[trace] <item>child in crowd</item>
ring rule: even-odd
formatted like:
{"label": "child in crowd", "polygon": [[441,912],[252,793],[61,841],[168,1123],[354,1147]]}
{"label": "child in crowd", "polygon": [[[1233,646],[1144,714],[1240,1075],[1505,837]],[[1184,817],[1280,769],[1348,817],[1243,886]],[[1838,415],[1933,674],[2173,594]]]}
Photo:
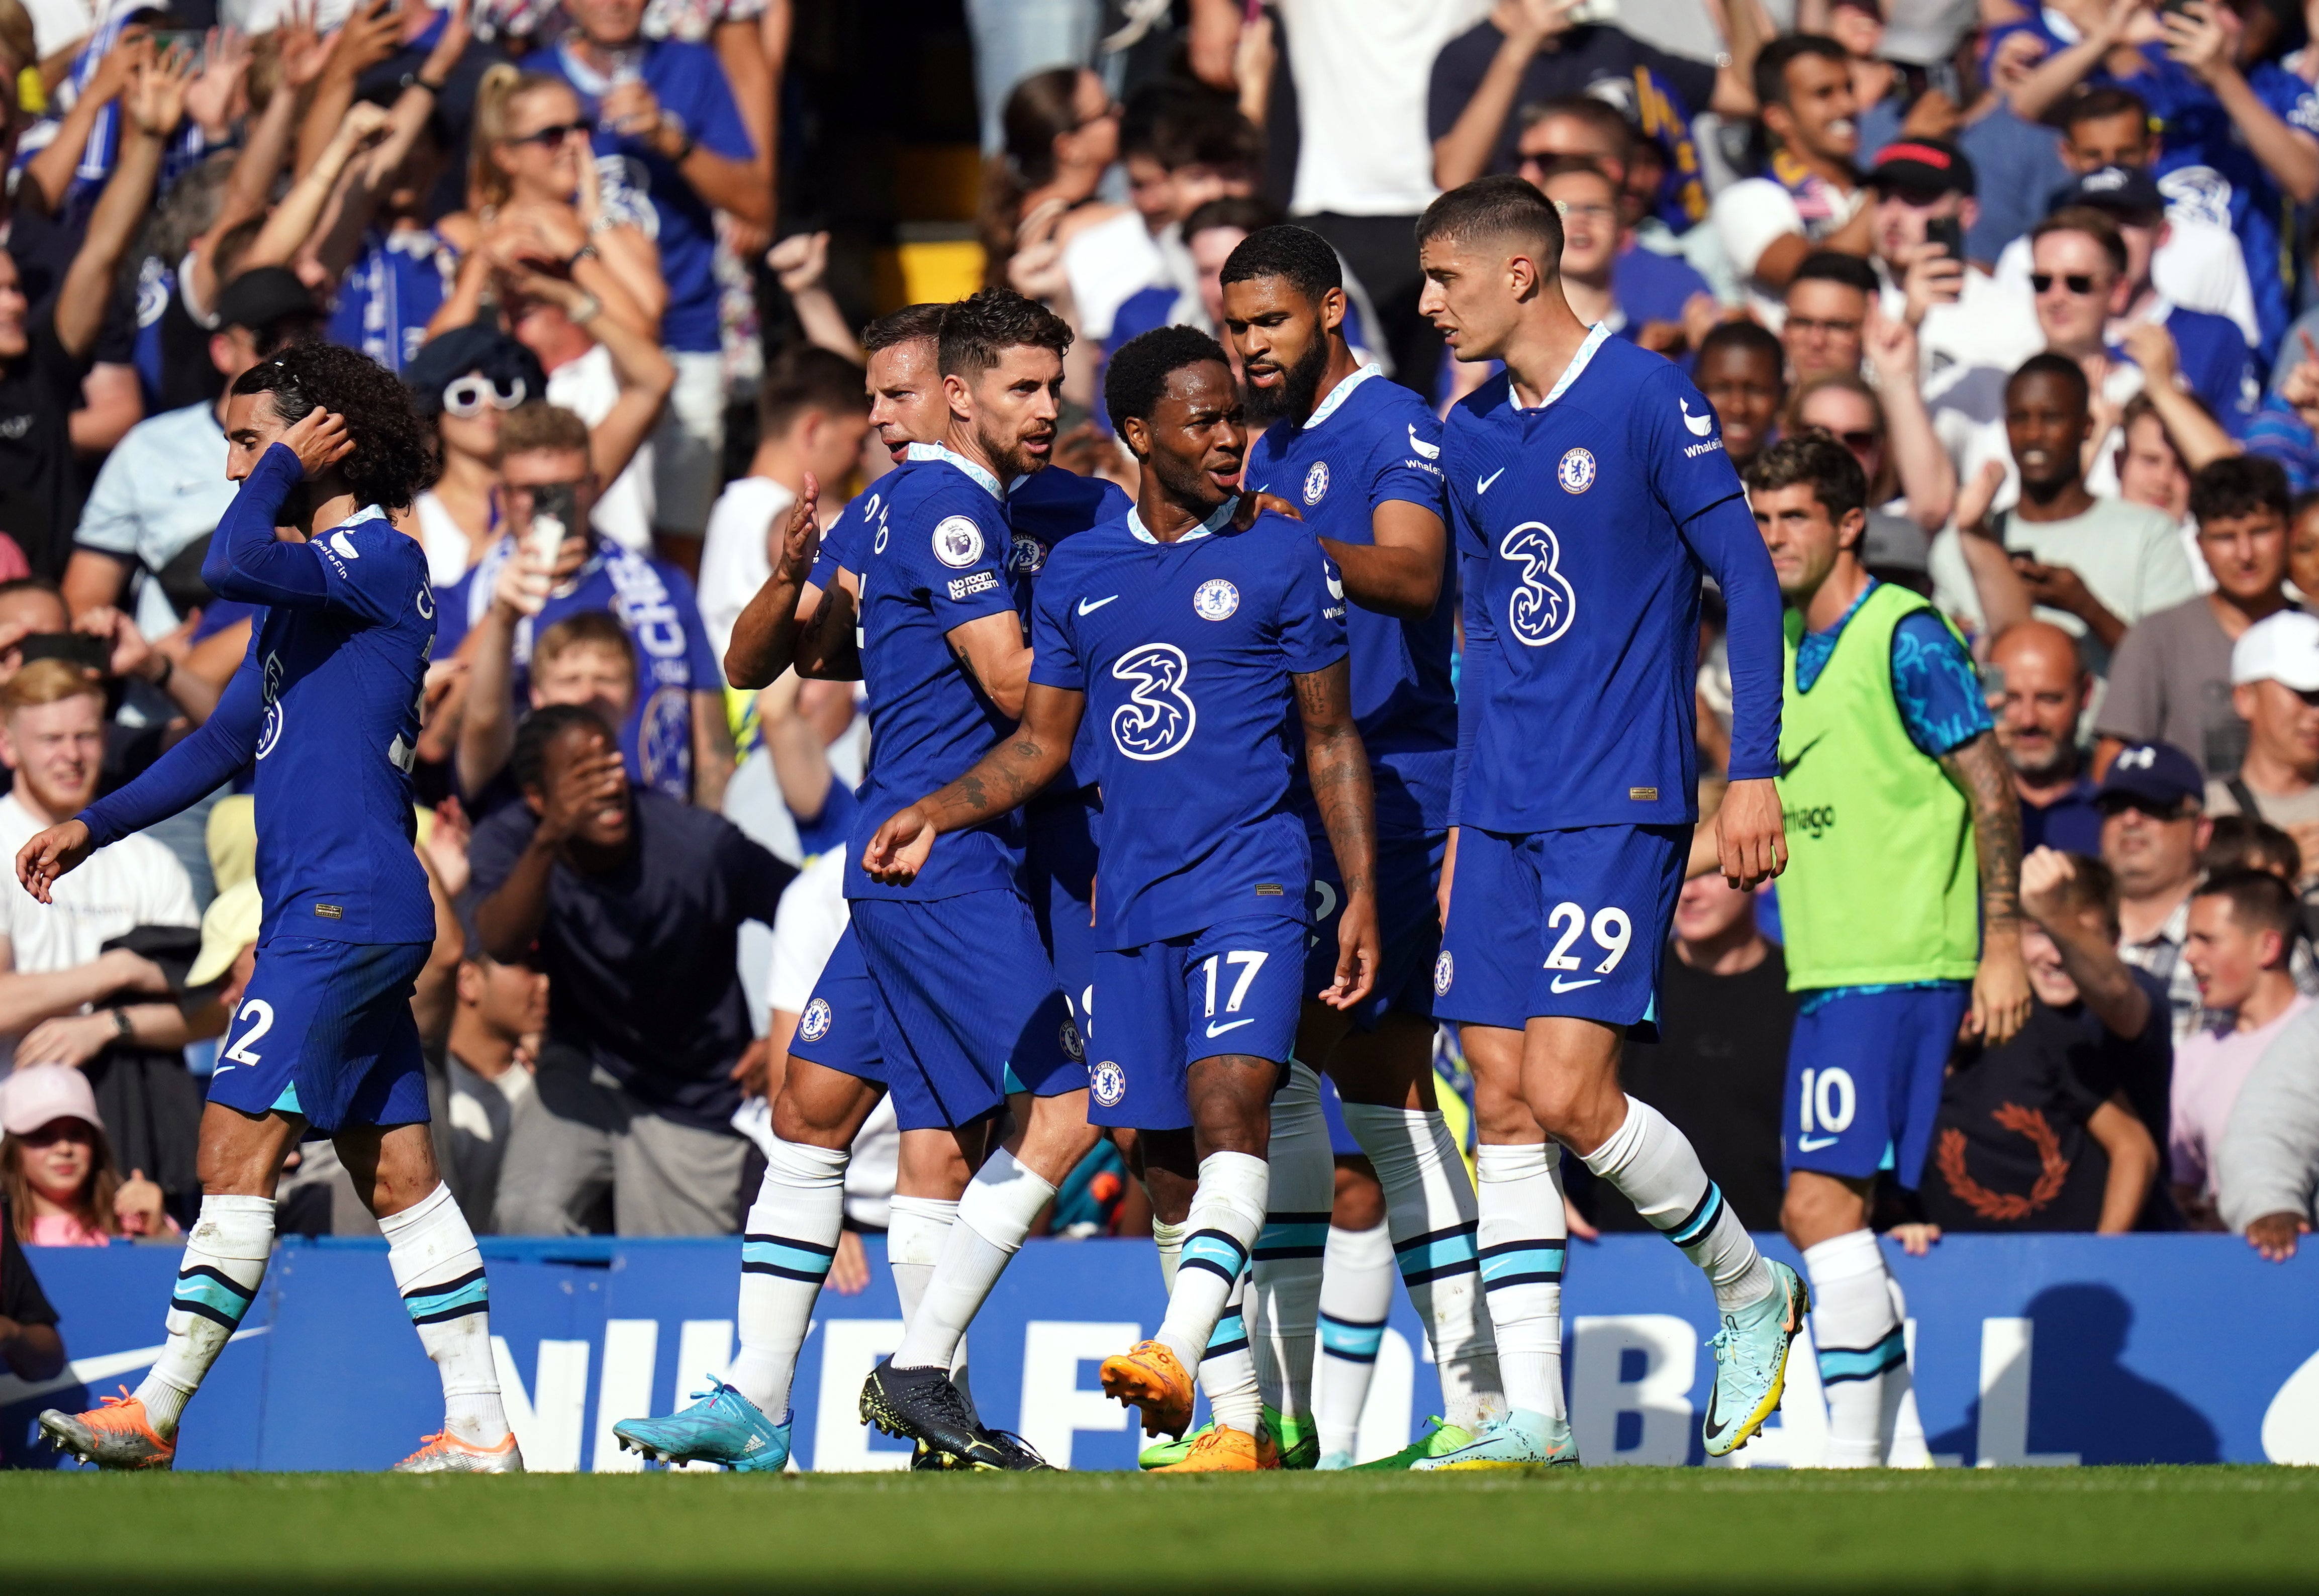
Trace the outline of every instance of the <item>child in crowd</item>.
{"label": "child in crowd", "polygon": [[162,1191],[139,1170],[124,1181],[117,1168],[87,1079],[78,1069],[57,1064],[18,1069],[0,1087],[0,1183],[19,1243],[36,1246],[104,1246],[115,1237],[176,1236],[180,1227],[164,1213]]}

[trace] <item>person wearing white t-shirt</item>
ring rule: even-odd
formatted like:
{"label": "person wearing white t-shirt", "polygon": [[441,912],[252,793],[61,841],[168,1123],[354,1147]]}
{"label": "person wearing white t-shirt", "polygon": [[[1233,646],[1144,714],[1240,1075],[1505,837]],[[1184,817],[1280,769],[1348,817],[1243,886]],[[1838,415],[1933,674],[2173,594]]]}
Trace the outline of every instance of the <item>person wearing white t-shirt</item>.
{"label": "person wearing white t-shirt", "polygon": [[869,402],[862,366],[827,349],[808,345],[787,351],[776,360],[761,388],[758,408],[759,442],[747,473],[729,482],[712,508],[703,546],[697,591],[703,624],[714,649],[721,659],[741,611],[773,572],[771,547],[809,477],[826,487],[821,501],[834,509],[843,503],[836,487],[853,471],[869,429]]}
{"label": "person wearing white t-shirt", "polygon": [[1853,161],[1859,140],[1848,56],[1836,41],[1815,35],[1791,35],[1773,41],[1756,58],[1755,77],[1764,125],[1779,141],[1764,175],[1731,184],[1714,198],[1711,217],[1728,257],[1746,284],[1749,304],[1757,320],[1776,329],[1783,318],[1782,292],[1807,255],[1822,248],[1863,257],[1871,254],[1872,212]]}
{"label": "person wearing white t-shirt", "polygon": [[[212,1004],[198,1025],[169,1000],[170,981],[158,964],[131,951],[104,950],[104,943],[144,925],[195,928],[201,924],[185,869],[160,843],[136,834],[99,850],[43,906],[23,892],[0,893],[0,1059],[13,1065],[49,1062],[81,1067],[116,1042],[162,1051],[222,1032],[224,1016]],[[0,801],[0,843],[11,855],[34,835],[72,816],[95,798],[105,737],[104,698],[99,684],[75,667],[53,658],[24,665],[0,690],[0,758],[14,773],[11,789]]]}

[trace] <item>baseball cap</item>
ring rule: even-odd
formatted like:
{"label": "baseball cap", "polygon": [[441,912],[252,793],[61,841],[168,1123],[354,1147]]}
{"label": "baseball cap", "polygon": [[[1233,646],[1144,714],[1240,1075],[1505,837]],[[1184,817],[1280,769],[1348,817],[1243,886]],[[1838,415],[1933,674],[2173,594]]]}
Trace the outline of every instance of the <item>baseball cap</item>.
{"label": "baseball cap", "polygon": [[2298,692],[2319,691],[2319,618],[2299,611],[2282,611],[2253,625],[2233,645],[2230,677],[2233,685],[2275,680]]}
{"label": "baseball cap", "polygon": [[263,266],[239,274],[220,293],[216,308],[218,328],[238,327],[257,329],[290,317],[320,318],[321,313],[310,289],[287,267]]}
{"label": "baseball cap", "polygon": [[202,916],[200,950],[185,980],[188,990],[206,987],[225,978],[242,949],[258,942],[263,921],[262,899],[255,877],[241,880],[217,895]]}
{"label": "baseball cap", "polygon": [[1868,180],[1872,186],[1937,194],[1954,193],[1970,196],[1976,192],[1976,174],[1970,159],[1959,147],[1942,140],[1921,139],[1899,140],[1884,148],[1876,157]]}
{"label": "baseball cap", "polygon": [[2168,208],[2165,197],[2153,179],[2138,168],[2112,165],[2086,173],[2055,195],[2050,210],[2080,204],[2134,215],[2161,213]]}
{"label": "baseball cap", "polygon": [[13,1135],[25,1136],[61,1118],[77,1118],[102,1131],[104,1127],[88,1079],[77,1068],[50,1064],[20,1068],[0,1084],[0,1129]]}
{"label": "baseball cap", "polygon": [[2116,795],[2138,798],[2171,811],[2187,799],[2204,801],[2205,774],[2192,757],[2172,744],[2155,742],[2132,744],[2119,751],[2096,792],[2097,801]]}

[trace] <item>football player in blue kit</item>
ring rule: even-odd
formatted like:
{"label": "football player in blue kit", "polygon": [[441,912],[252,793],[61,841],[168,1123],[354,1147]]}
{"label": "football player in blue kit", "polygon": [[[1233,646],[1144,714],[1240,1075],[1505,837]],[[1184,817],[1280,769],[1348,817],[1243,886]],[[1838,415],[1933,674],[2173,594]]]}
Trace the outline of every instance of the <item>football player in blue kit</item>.
{"label": "football player in blue kit", "polygon": [[1510,1411],[1466,1447],[1417,1463],[1419,1468],[1498,1467],[1576,1461],[1561,1392],[1560,1284],[1568,1233],[1556,1167],[1566,1145],[1710,1276],[1719,1316],[1716,1380],[1701,1428],[1708,1454],[1730,1453],[1775,1410],[1809,1295],[1792,1269],[1764,1260],[1674,1125],[1620,1088],[1620,1050],[1629,1032],[1655,1034],[1656,978],[1696,818],[1695,670],[1701,577],[1712,575],[1728,604],[1734,712],[1729,792],[1716,818],[1722,872],[1743,890],[1778,872],[1786,852],[1775,776],[1782,659],[1781,596],[1711,408],[1675,365],[1574,316],[1557,279],[1563,230],[1553,203],[1512,176],[1480,179],[1437,198],[1419,222],[1424,307],[1460,361],[1502,360],[1506,369],[1450,410],[1441,450],[1463,576],[1465,642],[1446,930],[1433,979],[1439,1014],[1457,1022],[1476,1086],[1481,1266]]}
{"label": "football player in blue kit", "polygon": [[348,349],[320,343],[297,346],[237,378],[227,399],[228,474],[243,484],[210,544],[202,575],[219,597],[263,607],[246,656],[208,721],[132,783],[26,843],[16,860],[19,881],[44,904],[56,880],[102,846],[178,812],[256,760],[257,873],[266,910],[254,975],[230,1023],[201,1123],[199,1162],[205,1196],[176,1281],[162,1354],[134,1395],[83,1414],[42,1413],[41,1428],[62,1451],[107,1468],[171,1467],[181,1412],[256,1297],[275,1238],[275,1192],[284,1159],[303,1137],[329,1136],[387,1238],[395,1285],[447,1393],[445,1429],[397,1466],[406,1472],[521,1473],[522,1460],[503,1411],[491,1347],[485,1275],[472,1231],[440,1177],[432,1148],[420,1043],[409,1000],[435,941],[436,915],[426,873],[415,853],[412,788],[420,687],[434,638],[436,610],[423,550],[388,521],[432,476],[425,430],[394,374]]}
{"label": "football player in blue kit", "polygon": [[[737,1360],[699,1402],[669,1418],[628,1420],[615,1427],[623,1444],[673,1462],[712,1461],[737,1469],[781,1469],[788,1460],[790,1377],[842,1229],[844,1179],[853,1141],[887,1088],[872,989],[850,926],[832,953],[804,1012],[771,1105],[775,1150],[746,1226]],[[792,664],[804,675],[841,681],[861,675],[854,635],[862,568],[885,506],[907,473],[940,458],[951,415],[936,366],[943,304],[909,306],[864,329],[873,423],[897,467],[856,498],[817,539],[813,482],[784,528],[782,558],[737,623],[725,664],[735,686],[760,688]],[[906,1322],[915,1317],[982,1148],[987,1123],[958,1131],[940,1126],[905,1130],[887,1249]],[[1014,532],[1009,563],[1019,607],[1027,612],[1027,585],[1054,542],[1126,508],[1117,489],[1046,465],[1012,482],[1006,505]],[[1026,816],[1033,907],[1043,934],[1053,921],[1058,965],[1065,964],[1074,930],[1083,944],[1093,873],[1091,848],[1069,845],[1087,832],[1078,801]],[[954,1459],[920,1440],[914,1466],[945,1467]],[[956,1384],[966,1390],[966,1344],[959,1340],[952,1365]],[[1074,895],[1078,909],[1055,915],[1050,906]],[[1060,819],[1060,842],[1044,837]]]}
{"label": "football player in blue kit", "polygon": [[[1291,1466],[1318,1459],[1311,1393],[1322,1257],[1335,1190],[1334,1152],[1365,1153],[1383,1186],[1397,1263],[1430,1337],[1443,1389],[1445,1417],[1405,1453],[1370,1466],[1396,1467],[1465,1443],[1504,1409],[1491,1327],[1482,1309],[1474,1189],[1434,1097],[1432,969],[1439,943],[1438,889],[1455,760],[1454,606],[1444,599],[1449,560],[1438,419],[1420,397],[1356,357],[1343,333],[1346,297],[1338,254],[1318,233],[1287,224],[1257,230],[1234,248],[1220,273],[1225,324],[1242,362],[1250,421],[1268,426],[1249,452],[1245,487],[1288,500],[1342,575],[1355,712],[1376,791],[1382,969],[1371,996],[1349,1011],[1319,1002],[1336,960],[1335,919],[1345,893],[1318,809],[1301,777],[1295,789],[1313,859],[1304,1008],[1292,1082],[1272,1106],[1269,1215],[1254,1253],[1249,1327],[1275,1433]],[[1315,1068],[1331,1076],[1355,1146],[1332,1148]]]}
{"label": "football player in blue kit", "polygon": [[[1228,362],[1207,334],[1177,326],[1141,335],[1111,354],[1105,401],[1116,430],[1144,467],[1134,511],[1070,540],[1051,554],[1035,598],[1031,680],[1020,727],[960,777],[883,822],[862,859],[875,879],[920,881],[945,839],[976,834],[1089,753],[1105,806],[1089,1076],[1092,1119],[1132,1130],[1157,1215],[1187,1231],[1158,1333],[1101,1366],[1105,1392],[1141,1411],[1147,1431],[1181,1435],[1193,1414],[1193,1379],[1266,1221],[1268,1103],[1284,1078],[1304,1001],[1310,848],[1291,788],[1298,748],[1344,882],[1336,953],[1323,1002],[1349,1008],[1367,997],[1378,967],[1373,798],[1355,717],[1337,571],[1304,528],[1239,491],[1247,437]],[[1188,1472],[1241,1472],[1279,1465],[1250,1389],[1178,1466]]]}

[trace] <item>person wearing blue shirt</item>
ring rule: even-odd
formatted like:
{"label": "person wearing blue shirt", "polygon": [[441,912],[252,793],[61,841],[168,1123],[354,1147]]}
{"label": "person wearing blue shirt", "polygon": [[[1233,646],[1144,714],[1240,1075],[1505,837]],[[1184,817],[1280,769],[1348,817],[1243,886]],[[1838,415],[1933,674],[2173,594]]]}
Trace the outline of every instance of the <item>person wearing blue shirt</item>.
{"label": "person wearing blue shirt", "polygon": [[63,1451],[108,1468],[169,1467],[182,1410],[256,1297],[275,1236],[275,1191],[284,1158],[310,1131],[333,1139],[390,1243],[389,1262],[404,1304],[444,1382],[444,1429],[397,1467],[406,1472],[522,1472],[493,1367],[485,1276],[472,1232],[440,1177],[429,1138],[425,1069],[409,999],[436,937],[436,906],[415,849],[412,787],[421,681],[435,638],[435,601],[421,550],[386,518],[410,504],[431,469],[422,425],[393,375],[348,349],[310,343],[250,369],[233,383],[225,419],[230,475],[243,485],[212,541],[203,574],[221,598],[263,606],[248,654],[210,719],[138,780],[24,844],[17,877],[43,903],[56,879],[100,847],[185,807],[255,758],[258,881],[266,909],[254,974],[230,1023],[203,1118],[200,1157],[207,1194],[177,1274],[162,1355],[133,1398],[85,1414],[43,1413],[41,1429]]}
{"label": "person wearing blue shirt", "polygon": [[[1226,261],[1222,275],[1225,323],[1242,362],[1250,420],[1266,428],[1249,451],[1245,486],[1289,503],[1342,577],[1355,716],[1369,761],[1376,810],[1378,906],[1384,962],[1369,999],[1348,1011],[1320,1002],[1336,964],[1335,917],[1349,897],[1312,788],[1300,778],[1293,789],[1312,852],[1312,913],[1295,1076],[1272,1109],[1270,1213],[1253,1260],[1251,1332],[1268,1403],[1280,1417],[1284,1453],[1311,1431],[1311,1374],[1322,1266],[1315,1238],[1333,1204],[1332,1151],[1366,1155],[1378,1175],[1412,1298],[1427,1321],[1444,1386],[1447,1424],[1469,1431],[1503,1408],[1491,1331],[1481,1312],[1472,1186],[1432,1094],[1433,965],[1439,943],[1438,897],[1455,754],[1454,624],[1439,421],[1421,400],[1356,356],[1344,331],[1345,292],[1337,254],[1317,233],[1291,225],[1252,233]],[[1351,1145],[1331,1149],[1315,1068],[1335,1081]],[[1599,173],[1595,180],[1605,210],[1613,197]]]}
{"label": "person wearing blue shirt", "polygon": [[1554,206],[1520,179],[1484,178],[1440,196],[1420,221],[1426,309],[1460,361],[1502,360],[1506,369],[1451,409],[1440,446],[1466,599],[1448,917],[1434,979],[1437,1014],[1457,1021],[1477,1087],[1481,1260],[1510,1411],[1464,1446],[1418,1461],[1420,1468],[1575,1463],[1559,1375],[1560,1277],[1567,1240],[1553,1148],[1568,1145],[1710,1276],[1720,1317],[1716,1381],[1701,1431],[1710,1456],[1733,1451],[1770,1415],[1809,1297],[1791,1269],[1763,1259],[1679,1131],[1617,1084],[1621,1041],[1631,1029],[1655,1035],[1657,973],[1696,824],[1695,658],[1701,578],[1712,575],[1726,603],[1733,699],[1729,790],[1714,823],[1723,873],[1743,891],[1779,871],[1786,850],[1775,777],[1780,658],[1778,591],[1711,407],[1679,369],[1573,315],[1557,281],[1563,230]]}
{"label": "person wearing blue shirt", "polygon": [[662,324],[663,340],[680,373],[666,419],[655,438],[655,525],[665,535],[702,537],[719,477],[725,396],[714,272],[715,210],[763,227],[772,221],[772,194],[768,154],[755,147],[714,51],[703,45],[644,37],[642,0],[571,0],[566,8],[575,28],[540,59],[541,69],[570,83],[596,127],[594,147],[604,180],[606,214],[639,222],[648,210],[669,296]]}
{"label": "person wearing blue shirt", "polygon": [[[1105,794],[1089,1073],[1092,1120],[1137,1131],[1136,1150],[1159,1219],[1187,1236],[1158,1333],[1102,1365],[1105,1392],[1141,1411],[1148,1431],[1179,1436],[1188,1425],[1198,1371],[1266,1222],[1268,1105],[1290,1057],[1304,1005],[1310,846],[1295,795],[1298,753],[1339,864],[1345,894],[1322,1000],[1348,1010],[1367,998],[1378,971],[1374,795],[1358,727],[1340,575],[1313,537],[1264,496],[1241,493],[1247,435],[1224,351],[1197,329],[1168,327],[1115,350],[1105,394],[1115,429],[1143,467],[1134,510],[1071,539],[1053,555],[1034,600],[1033,658],[1021,727],[968,771],[889,817],[869,842],[862,864],[874,879],[919,881],[948,837],[970,836],[1085,757]],[[1218,1420],[1177,1470],[1240,1472],[1279,1465],[1252,1382],[1232,1400],[1211,1390]]]}

